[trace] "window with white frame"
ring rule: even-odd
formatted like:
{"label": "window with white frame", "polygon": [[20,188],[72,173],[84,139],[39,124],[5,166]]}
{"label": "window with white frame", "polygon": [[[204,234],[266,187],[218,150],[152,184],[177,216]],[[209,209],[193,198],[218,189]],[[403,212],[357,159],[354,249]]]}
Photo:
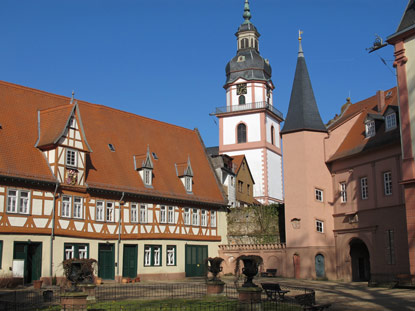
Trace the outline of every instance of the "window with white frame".
{"label": "window with white frame", "polygon": [[386,116],[386,130],[388,130],[396,128],[397,124],[396,119],[396,113],[391,113],[387,115]]}
{"label": "window with white frame", "polygon": [[395,264],[395,254],[394,235],[394,230],[386,230],[385,235],[386,233],[386,254],[387,264],[391,265],[394,264]]}
{"label": "window with white frame", "polygon": [[150,186],[152,185],[152,170],[147,168],[144,168],[143,170],[143,174],[144,184]]}
{"label": "window with white frame", "polygon": [[316,231],[322,233],[324,232],[324,222],[320,220],[316,220],[315,225],[316,223]]}
{"label": "window with white frame", "polygon": [[199,224],[199,213],[198,209],[192,209],[192,225],[194,226],[198,226]]}
{"label": "window with white frame", "polygon": [[104,201],[96,201],[96,220],[99,221],[104,221],[104,216],[105,212],[104,207]]}
{"label": "window with white frame", "polygon": [[365,133],[367,138],[370,137],[374,136],[375,134],[375,121],[371,120],[372,121],[367,121],[365,124]]}
{"label": "window with white frame", "polygon": [[83,201],[81,197],[74,197],[73,200],[73,217],[76,218],[83,218]]}
{"label": "window with white frame", "polygon": [[138,204],[136,203],[131,203],[130,212],[130,222],[133,223],[137,223],[138,221]]}
{"label": "window with white frame", "polygon": [[173,224],[175,223],[175,214],[174,207],[170,206],[168,208],[168,223]]}
{"label": "window with white frame", "polygon": [[162,206],[164,205],[160,206],[160,223],[166,223],[167,221],[167,215],[166,206]]}
{"label": "window with white frame", "polygon": [[344,182],[342,182],[339,184],[340,188],[340,195],[341,203],[343,203],[347,202],[347,194],[346,183]]}
{"label": "window with white frame", "polygon": [[77,151],[72,149],[66,149],[66,166],[75,167],[77,166]]}
{"label": "window with white frame", "polygon": [[187,192],[192,192],[192,177],[190,176],[185,176],[185,187]]}
{"label": "window with white frame", "polygon": [[68,243],[64,243],[64,259],[70,259],[74,258],[81,259],[87,259],[88,257],[88,250],[89,246],[88,244]]}
{"label": "window with white frame", "polygon": [[364,200],[368,199],[368,182],[367,177],[364,177],[360,178],[361,195],[361,199]]}
{"label": "window with white frame", "polygon": [[140,207],[140,223],[147,223],[148,219],[147,221],[147,205],[143,204],[141,204]]}
{"label": "window with white frame", "polygon": [[216,211],[211,211],[210,214],[210,226],[212,227],[216,227],[216,222],[217,224],[216,217]]}
{"label": "window with white frame", "polygon": [[169,245],[167,246],[166,257],[166,265],[169,266],[175,266],[176,264],[176,246]]}
{"label": "window with white frame", "polygon": [[323,190],[322,190],[315,188],[315,199],[318,201],[323,202]]}
{"label": "window with white frame", "polygon": [[62,197],[62,203],[61,216],[64,217],[71,217],[72,198],[71,196],[67,196],[65,195],[63,196]]}
{"label": "window with white frame", "polygon": [[206,227],[207,225],[207,211],[205,210],[201,210],[201,226],[202,226]]}
{"label": "window with white frame", "polygon": [[7,204],[7,212],[12,213],[29,214],[30,206],[30,192],[25,190],[9,189],[7,195],[8,193]]}
{"label": "window with white frame", "polygon": [[190,217],[190,208],[184,208],[184,223],[185,225],[189,225],[191,224]]}
{"label": "window with white frame", "polygon": [[112,202],[106,202],[106,221],[109,222],[113,222],[114,220],[114,203]]}
{"label": "window with white frame", "polygon": [[390,171],[383,173],[384,181],[384,194],[387,195],[392,195],[392,176]]}
{"label": "window with white frame", "polygon": [[144,265],[147,266],[161,266],[161,246],[159,245],[145,245],[144,250]]}

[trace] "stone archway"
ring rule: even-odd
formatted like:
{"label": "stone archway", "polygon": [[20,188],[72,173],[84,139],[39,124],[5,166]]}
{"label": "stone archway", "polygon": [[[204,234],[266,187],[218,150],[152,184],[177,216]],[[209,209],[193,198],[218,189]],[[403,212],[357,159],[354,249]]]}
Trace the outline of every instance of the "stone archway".
{"label": "stone archway", "polygon": [[355,238],[349,242],[350,251],[352,274],[352,281],[370,281],[370,254],[368,249],[365,243],[361,239]]}

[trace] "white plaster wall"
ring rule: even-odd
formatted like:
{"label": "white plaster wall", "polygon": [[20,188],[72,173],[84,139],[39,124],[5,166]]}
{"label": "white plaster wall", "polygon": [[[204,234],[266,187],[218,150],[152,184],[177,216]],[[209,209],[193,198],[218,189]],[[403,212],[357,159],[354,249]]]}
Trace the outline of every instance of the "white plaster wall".
{"label": "white plaster wall", "polygon": [[[261,102],[266,101],[266,97],[265,98],[264,95],[264,85],[257,83],[255,83],[253,84],[255,89],[254,96],[254,102]],[[265,92],[265,96],[266,96],[266,91]]]}
{"label": "white plaster wall", "polygon": [[39,199],[33,199],[32,202],[32,208],[31,213],[34,215],[42,215],[42,204],[43,200]]}
{"label": "white plaster wall", "polygon": [[4,195],[0,195],[0,213],[3,212],[4,212],[4,201],[5,197]]}
{"label": "white plaster wall", "polygon": [[271,126],[274,126],[275,132],[274,141],[275,139],[275,146],[279,148],[280,148],[280,125],[278,121],[277,123],[277,120],[268,115],[266,117],[266,141],[269,143],[271,143]]}
{"label": "white plaster wall", "polygon": [[259,196],[264,196],[263,185],[263,160],[262,149],[251,149],[253,150],[248,150],[232,152],[227,152],[229,156],[236,155],[244,154],[246,158],[252,175],[254,179],[255,185],[254,183],[253,193],[254,197]]}
{"label": "white plaster wall", "polygon": [[268,173],[268,188],[269,196],[276,198],[283,201],[283,193],[282,170],[282,161],[281,156],[271,151],[267,150]]}
{"label": "white plaster wall", "polygon": [[[406,64],[407,85],[408,87],[408,99],[410,115],[410,120],[412,120],[411,125],[411,137],[415,137],[415,122],[412,121],[415,120],[415,56],[414,58],[415,52],[415,36],[413,36],[405,42],[405,49],[406,49],[405,53],[409,61]],[[412,144],[412,149],[413,147],[412,153],[415,154],[415,144]]]}
{"label": "white plaster wall", "polygon": [[[247,128],[247,142],[251,142],[260,141],[261,137],[260,136],[260,126],[259,128],[260,120],[260,116],[257,112],[256,114],[242,115],[228,117],[223,119],[223,141],[224,145],[232,144],[236,144],[237,125],[242,122],[246,124]],[[241,152],[237,153],[241,155]]]}

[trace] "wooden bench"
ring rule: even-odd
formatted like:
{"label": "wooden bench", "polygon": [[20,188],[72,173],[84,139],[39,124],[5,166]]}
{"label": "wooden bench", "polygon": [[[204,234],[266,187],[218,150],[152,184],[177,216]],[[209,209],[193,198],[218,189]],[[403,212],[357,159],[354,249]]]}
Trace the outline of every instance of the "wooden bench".
{"label": "wooden bench", "polygon": [[300,294],[302,295],[297,295],[294,297],[297,302],[302,306],[303,310],[320,311],[327,309],[332,305],[330,304],[320,304],[318,305],[314,303],[314,296],[311,294]]}
{"label": "wooden bench", "polygon": [[285,299],[285,294],[286,294],[290,291],[288,290],[282,290],[279,284],[275,283],[261,283],[261,285],[265,292],[267,296],[267,300],[275,301],[279,300],[281,301]]}
{"label": "wooden bench", "polygon": [[266,269],[266,271],[265,272],[261,272],[261,277],[276,277],[277,271],[277,269]]}

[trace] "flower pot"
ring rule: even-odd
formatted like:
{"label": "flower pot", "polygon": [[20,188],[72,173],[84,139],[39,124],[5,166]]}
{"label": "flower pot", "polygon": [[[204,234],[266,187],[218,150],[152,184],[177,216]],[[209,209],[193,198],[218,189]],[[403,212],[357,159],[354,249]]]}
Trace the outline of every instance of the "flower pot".
{"label": "flower pot", "polygon": [[41,280],[37,280],[33,281],[34,290],[35,289],[41,289],[43,281]]}
{"label": "flower pot", "polygon": [[95,284],[97,285],[101,285],[102,283],[102,278],[97,277],[96,279],[95,277]]}

